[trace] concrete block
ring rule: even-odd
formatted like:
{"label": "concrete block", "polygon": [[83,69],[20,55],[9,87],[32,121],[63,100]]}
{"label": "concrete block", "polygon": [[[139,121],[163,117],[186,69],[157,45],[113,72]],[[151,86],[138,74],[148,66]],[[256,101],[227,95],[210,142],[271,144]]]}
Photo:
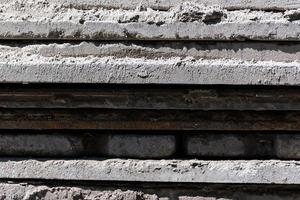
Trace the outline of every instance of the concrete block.
{"label": "concrete block", "polygon": [[175,153],[176,149],[176,139],[174,135],[163,135],[159,134],[155,135],[131,134],[127,134],[109,134],[107,141],[107,156],[112,157],[123,157],[146,158],[166,158],[171,156]]}
{"label": "concrete block", "polygon": [[85,146],[84,141],[82,136],[71,135],[65,134],[56,134],[52,133],[46,134],[20,134],[18,133],[6,134],[1,131],[0,138],[0,155],[5,156],[27,156],[46,157],[48,156],[53,157],[57,156],[58,157],[80,156],[85,154]]}
{"label": "concrete block", "polygon": [[275,145],[275,151],[278,158],[285,159],[300,159],[300,135],[295,133],[288,134],[284,133],[280,134],[278,134],[277,137]]}
{"label": "concrete block", "polygon": [[266,134],[244,133],[238,133],[234,134],[230,133],[226,133],[222,134],[218,133],[202,133],[204,134],[190,135],[186,135],[185,139],[185,145],[186,151],[188,156],[203,157],[208,157],[231,158],[254,158],[275,157],[274,148],[273,146],[277,136],[276,134]]}

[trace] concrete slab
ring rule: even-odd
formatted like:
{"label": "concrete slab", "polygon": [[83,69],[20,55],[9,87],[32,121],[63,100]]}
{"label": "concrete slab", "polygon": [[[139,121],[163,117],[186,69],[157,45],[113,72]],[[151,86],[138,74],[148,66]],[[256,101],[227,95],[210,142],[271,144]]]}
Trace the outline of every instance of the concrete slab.
{"label": "concrete slab", "polygon": [[251,160],[247,161],[243,160],[212,161],[192,160],[135,160],[125,159],[89,160],[55,160],[11,159],[13,158],[5,159],[0,159],[0,179],[32,179],[55,180],[66,180],[113,181],[129,181],[152,182],[201,183],[245,183],[250,184],[254,183],[259,184],[300,184],[300,174],[299,176],[300,165],[299,161],[257,160]]}

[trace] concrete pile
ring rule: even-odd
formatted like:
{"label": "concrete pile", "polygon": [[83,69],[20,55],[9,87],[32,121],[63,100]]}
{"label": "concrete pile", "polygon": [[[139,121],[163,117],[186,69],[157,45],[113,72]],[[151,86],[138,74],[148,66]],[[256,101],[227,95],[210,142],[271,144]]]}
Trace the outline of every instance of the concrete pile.
{"label": "concrete pile", "polygon": [[300,199],[300,64],[300,0],[225,0],[173,0],[0,0],[0,200],[65,200],[69,199],[86,200],[96,199],[127,200],[159,200],[266,199]]}

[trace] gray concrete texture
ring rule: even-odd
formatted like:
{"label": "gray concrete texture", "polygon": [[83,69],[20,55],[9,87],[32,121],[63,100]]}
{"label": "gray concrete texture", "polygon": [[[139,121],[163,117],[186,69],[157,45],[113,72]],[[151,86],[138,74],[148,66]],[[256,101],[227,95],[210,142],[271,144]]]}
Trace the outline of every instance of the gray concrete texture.
{"label": "gray concrete texture", "polygon": [[222,42],[209,42],[205,41],[199,42],[164,42],[160,41],[144,42],[130,42],[112,41],[110,42],[85,42],[69,43],[67,42],[62,44],[53,42],[48,44],[47,43],[43,44],[29,43],[22,44],[15,42],[2,42],[0,46],[0,58],[4,61],[11,62],[20,58],[35,59],[34,57],[48,59],[58,59],[82,57],[102,58],[104,57],[127,58],[167,59],[180,57],[182,59],[191,57],[195,59],[208,59],[206,60],[222,59],[248,61],[263,61],[286,62],[294,62],[300,60],[300,43],[260,42],[238,42],[234,43]]}
{"label": "gray concrete texture", "polygon": [[15,133],[9,134],[1,133],[0,146],[0,156],[19,156],[42,157],[70,157],[93,156],[101,157],[105,156],[110,157],[145,158],[166,158],[171,156],[175,153],[176,147],[175,140],[175,136],[161,134],[157,135],[153,134],[128,134],[123,133],[119,134],[95,133],[96,134],[84,133],[70,134],[72,133],[62,134],[49,133],[47,134],[40,133],[26,134],[21,134]]}
{"label": "gray concrete texture", "polygon": [[290,41],[299,41],[300,26],[299,25],[299,10],[291,10],[284,12],[268,12],[253,10],[235,10],[231,11],[217,6],[206,6],[202,4],[190,2],[178,2],[167,11],[154,10],[150,8],[146,9],[133,9],[129,10],[119,9],[95,8],[83,9],[68,7],[56,2],[42,2],[35,0],[27,2],[17,1],[0,3],[1,14],[0,12],[0,38],[5,39],[61,39],[110,40],[118,39],[127,40],[231,40],[245,40],[249,39],[253,40]]}
{"label": "gray concrete texture", "polygon": [[218,84],[241,85],[299,85],[300,79],[298,75],[299,71],[298,52],[298,44],[284,46],[273,44],[251,44],[249,45],[237,43],[232,45],[233,50],[225,49],[231,44],[224,44],[220,43],[207,45],[209,50],[199,44],[197,45],[191,44],[187,47],[182,44],[177,44],[173,43],[164,47],[118,43],[105,43],[101,44],[85,43],[81,43],[77,45],[65,44],[34,45],[16,46],[6,44],[1,46],[0,78],[0,82],[5,83],[96,83],[117,83],[140,84]]}
{"label": "gray concrete texture", "polygon": [[19,180],[26,179],[37,180],[35,179],[52,180],[77,181],[116,181],[149,182],[157,182],[168,183],[172,182],[181,183],[209,183],[254,184],[300,184],[300,174],[299,176],[300,165],[299,161],[260,160],[220,160],[216,161],[192,160],[143,160],[121,159],[91,160],[87,159],[83,160],[78,159],[72,160],[46,160],[2,158],[0,161],[0,179],[17,179]]}

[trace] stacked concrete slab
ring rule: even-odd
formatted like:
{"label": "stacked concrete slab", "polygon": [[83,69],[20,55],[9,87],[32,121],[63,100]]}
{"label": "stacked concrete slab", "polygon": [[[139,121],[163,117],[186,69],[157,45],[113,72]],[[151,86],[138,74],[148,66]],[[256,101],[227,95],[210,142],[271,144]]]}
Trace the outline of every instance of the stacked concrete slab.
{"label": "stacked concrete slab", "polygon": [[188,200],[233,199],[300,199],[300,37],[300,0],[257,0],[238,1],[234,0],[194,0],[190,1],[180,0],[143,0],[0,0],[0,199],[32,200],[102,199]]}

